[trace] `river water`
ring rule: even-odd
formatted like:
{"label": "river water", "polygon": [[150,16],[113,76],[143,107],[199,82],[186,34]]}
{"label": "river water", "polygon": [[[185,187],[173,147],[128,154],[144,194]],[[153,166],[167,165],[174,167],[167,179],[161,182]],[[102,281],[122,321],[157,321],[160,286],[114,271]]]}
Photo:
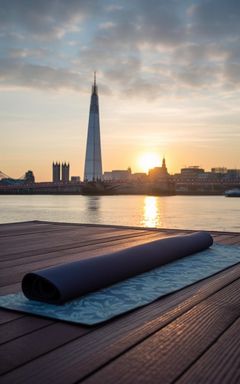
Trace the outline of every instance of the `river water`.
{"label": "river water", "polygon": [[2,195],[0,198],[0,223],[15,222],[33,220],[99,224],[108,224],[132,226],[147,227],[191,229],[198,229],[232,231],[240,231],[240,199],[236,198],[227,198],[223,196],[168,196],[164,197],[144,196],[101,196],[61,195]]}

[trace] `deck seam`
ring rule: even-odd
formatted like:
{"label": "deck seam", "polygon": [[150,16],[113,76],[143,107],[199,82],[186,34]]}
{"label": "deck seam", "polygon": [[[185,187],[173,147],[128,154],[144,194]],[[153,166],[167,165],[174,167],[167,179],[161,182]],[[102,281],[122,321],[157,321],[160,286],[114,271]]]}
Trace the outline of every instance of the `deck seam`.
{"label": "deck seam", "polygon": [[[34,329],[31,331],[24,333],[21,335],[14,337],[13,338],[8,340],[4,342],[0,342],[0,346],[2,346],[8,343],[16,340],[27,335],[29,335],[37,331],[48,327],[53,325],[57,321],[53,321],[49,324],[43,325],[36,329]],[[48,320],[51,321],[51,319]]]}

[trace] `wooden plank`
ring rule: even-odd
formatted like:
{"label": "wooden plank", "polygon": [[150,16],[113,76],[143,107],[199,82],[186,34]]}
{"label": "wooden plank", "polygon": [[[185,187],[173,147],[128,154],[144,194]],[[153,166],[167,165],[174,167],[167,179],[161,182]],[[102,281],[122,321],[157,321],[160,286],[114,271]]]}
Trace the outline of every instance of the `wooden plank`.
{"label": "wooden plank", "polygon": [[[113,229],[118,230],[126,229],[126,227],[120,226],[114,226],[94,224],[70,223],[72,222],[58,222],[44,221],[35,220],[31,221],[22,222],[8,223],[0,223],[0,235],[2,234],[6,234],[10,232],[15,232],[22,231],[26,232],[26,230],[36,229],[39,230],[47,228],[50,229],[54,229],[59,228],[57,229],[65,228],[63,229],[74,228],[82,228],[80,227],[89,228],[97,228],[100,230],[110,230],[108,229],[115,230]],[[128,227],[131,228],[133,227]],[[136,227],[139,228],[141,227]]]}
{"label": "wooden plank", "polygon": [[233,238],[225,243],[225,244],[230,245],[236,245],[234,246],[240,245],[240,237],[236,237],[234,238]]}
{"label": "wooden plank", "polygon": [[[6,260],[22,258],[22,257],[31,256],[32,254],[39,255],[45,253],[49,253],[62,250],[66,250],[70,249],[79,248],[82,246],[107,242],[110,242],[115,239],[125,239],[133,237],[140,237],[144,234],[149,234],[143,232],[141,233],[126,233],[125,235],[105,237],[101,235],[100,238],[93,239],[95,238],[93,236],[87,237],[83,240],[75,242],[67,242],[60,245],[56,244],[48,245],[43,242],[42,245],[35,249],[19,250],[19,252],[9,253],[3,252],[1,259],[2,261]],[[150,237],[153,234],[149,233]]]}
{"label": "wooden plank", "polygon": [[225,243],[225,244],[232,240],[236,240],[236,236],[235,234],[227,233],[229,234],[224,234],[216,236],[213,236],[214,240],[214,242],[219,243]]}
{"label": "wooden plank", "polygon": [[[172,309],[159,316],[159,304],[164,305],[164,299],[154,303],[158,305],[158,314],[155,320],[152,314],[153,311],[147,305],[150,321],[139,317],[140,311],[135,311],[129,315],[123,316],[110,322],[94,331],[28,363],[10,372],[2,377],[2,383],[10,383],[11,381],[29,383],[34,379],[35,383],[54,380],[60,383],[66,382],[71,383],[83,378],[87,375],[118,356],[123,353],[131,347],[143,340],[174,320],[177,321],[180,314],[186,312],[187,320],[182,320],[183,326],[190,322],[193,326],[197,318],[202,324],[204,328],[208,329],[210,334],[215,334],[213,330],[215,323],[226,326],[229,322],[234,320],[236,316],[236,310],[232,311],[228,310],[229,306],[233,306],[239,303],[240,298],[232,293],[237,293],[237,286],[235,282],[211,296],[201,304],[196,306],[194,302],[198,294],[190,297],[188,302],[182,302]],[[225,317],[221,321],[224,308],[228,311]],[[167,308],[170,300],[166,296],[165,301]],[[189,305],[194,308],[187,312]],[[21,345],[26,345],[23,338]],[[94,382],[105,382],[100,380]]]}
{"label": "wooden plank", "polygon": [[0,295],[5,295],[13,293],[16,293],[20,291],[21,289],[21,282],[17,282],[19,283],[10,284],[6,286],[2,287],[0,287]]}
{"label": "wooden plank", "polygon": [[74,229],[76,228],[74,227],[64,227],[66,226],[59,227],[51,225],[45,225],[35,226],[35,225],[27,229],[22,228],[17,230],[12,230],[12,227],[7,230],[0,232],[0,239],[4,239],[4,240],[13,238],[17,240],[18,239],[23,237],[27,237],[38,234],[47,233],[70,232]]}
{"label": "wooden plank", "polygon": [[33,222],[24,222],[4,224],[0,224],[0,238],[9,237],[16,237],[28,234],[28,235],[37,233],[57,231],[62,231],[64,230],[69,231],[76,227],[74,225],[70,226],[65,225],[57,226],[51,223],[46,223],[48,222],[43,223],[35,221],[31,221]]}
{"label": "wooden plank", "polygon": [[54,321],[49,319],[31,316],[22,316],[14,321],[8,322],[2,325],[1,328],[0,340],[0,344],[6,343],[7,341],[12,340],[20,336],[22,336],[30,333],[41,328],[46,327],[53,323]]}
{"label": "wooden plank", "polygon": [[[17,242],[21,246],[22,244],[25,245],[28,239],[35,241],[39,239],[43,239],[46,240],[46,233],[48,233],[48,237],[57,238],[61,239],[61,234],[64,233],[64,239],[69,239],[72,241],[75,237],[77,240],[81,240],[81,236],[94,235],[99,234],[111,234],[109,235],[115,234],[115,235],[119,234],[134,233],[139,232],[135,230],[118,229],[112,228],[107,229],[106,227],[102,228],[103,227],[92,227],[90,228],[82,226],[78,227],[71,226],[73,227],[55,226],[50,226],[49,228],[39,229],[38,227],[38,231],[34,231],[31,229],[26,230],[20,234],[15,235],[10,229],[9,232],[9,236],[4,236],[0,237],[2,244],[8,243],[10,239],[8,238],[10,237]],[[145,231],[144,229],[140,231]]]}
{"label": "wooden plank", "polygon": [[239,318],[240,312],[240,291],[236,291],[240,288],[240,280],[239,280],[198,305],[144,341],[85,380],[83,382],[87,384],[100,383],[156,383],[172,383],[198,359],[221,335],[233,322]]}
{"label": "wooden plank", "polygon": [[0,309],[0,325],[7,323],[24,316],[23,314],[18,312],[6,310]]}
{"label": "wooden plank", "polygon": [[70,246],[62,247],[59,249],[54,249],[40,252],[39,250],[20,254],[17,258],[6,257],[1,260],[0,263],[1,268],[29,263],[35,260],[39,261],[45,258],[47,259],[53,257],[55,253],[60,254],[65,254],[67,255],[72,254],[76,254],[87,247],[97,249],[105,246],[108,247],[114,244],[127,244],[131,242],[136,242],[140,243],[142,238],[144,243],[144,241],[151,241],[155,239],[159,239],[162,237],[168,237],[164,233],[164,235],[152,233],[147,233],[139,235],[119,236],[114,236],[105,238],[101,236],[101,239],[89,239],[81,243],[77,246]]}
{"label": "wooden plank", "polygon": [[177,380],[176,384],[185,384],[194,383],[203,384],[207,383],[216,384],[222,383],[227,384],[238,384],[240,381],[240,319],[238,319],[220,337],[192,366]]}
{"label": "wooden plank", "polygon": [[[73,230],[66,232],[67,231],[59,232],[49,232],[46,236],[46,233],[41,233],[33,234],[29,236],[19,236],[16,240],[12,239],[9,242],[9,238],[4,238],[0,239],[0,246],[2,254],[6,257],[12,256],[16,256],[24,252],[30,252],[38,250],[58,248],[69,246],[70,247],[79,245],[83,242],[87,243],[85,242],[89,239],[89,235],[93,239],[100,240],[103,236],[103,232],[96,229],[93,234],[91,231],[90,233],[88,228],[82,227],[81,231],[77,228]],[[114,234],[117,236],[123,235],[128,236],[134,235],[138,236],[148,231],[130,231],[125,230],[125,231],[116,232],[110,231],[105,232],[105,238],[110,237]]]}
{"label": "wooden plank", "polygon": [[50,223],[46,222],[42,223],[41,222],[33,220],[33,221],[20,222],[4,223],[0,223],[0,233],[2,233],[6,231],[9,231],[10,227],[13,230],[17,230],[21,228],[25,228],[27,229],[34,226],[39,225],[46,225]]}
{"label": "wooden plank", "polygon": [[240,243],[240,239],[235,236],[235,237],[224,238],[223,240],[220,240],[216,243],[220,244],[229,245],[238,245]]}
{"label": "wooden plank", "polygon": [[32,357],[36,356],[40,356],[45,353],[55,349],[86,334],[92,330],[91,328],[83,327],[76,325],[70,324],[66,327],[64,323],[58,322],[56,324],[39,328],[37,332],[29,332],[24,338],[24,343],[22,338],[18,338],[2,346],[0,354],[1,358],[0,375],[9,371],[14,367],[24,364],[27,360],[26,358],[29,354],[29,349],[30,349]]}

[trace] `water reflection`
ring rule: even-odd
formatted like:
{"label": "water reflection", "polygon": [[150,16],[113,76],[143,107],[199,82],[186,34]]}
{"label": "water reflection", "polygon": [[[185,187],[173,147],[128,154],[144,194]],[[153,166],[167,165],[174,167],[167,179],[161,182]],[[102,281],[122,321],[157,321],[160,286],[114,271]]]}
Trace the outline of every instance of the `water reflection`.
{"label": "water reflection", "polygon": [[142,224],[145,227],[159,227],[160,225],[160,215],[158,203],[158,198],[153,196],[146,196],[144,199],[144,208]]}
{"label": "water reflection", "polygon": [[100,205],[100,197],[98,196],[88,196],[87,203],[87,209],[91,211],[99,211]]}

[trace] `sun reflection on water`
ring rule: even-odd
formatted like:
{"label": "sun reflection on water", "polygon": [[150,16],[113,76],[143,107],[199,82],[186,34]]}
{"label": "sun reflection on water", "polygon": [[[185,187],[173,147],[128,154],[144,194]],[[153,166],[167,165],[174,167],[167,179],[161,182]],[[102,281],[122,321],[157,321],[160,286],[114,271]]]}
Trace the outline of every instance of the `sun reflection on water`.
{"label": "sun reflection on water", "polygon": [[160,215],[157,197],[151,196],[146,196],[144,200],[144,207],[142,225],[145,227],[159,227],[161,223],[160,219]]}

